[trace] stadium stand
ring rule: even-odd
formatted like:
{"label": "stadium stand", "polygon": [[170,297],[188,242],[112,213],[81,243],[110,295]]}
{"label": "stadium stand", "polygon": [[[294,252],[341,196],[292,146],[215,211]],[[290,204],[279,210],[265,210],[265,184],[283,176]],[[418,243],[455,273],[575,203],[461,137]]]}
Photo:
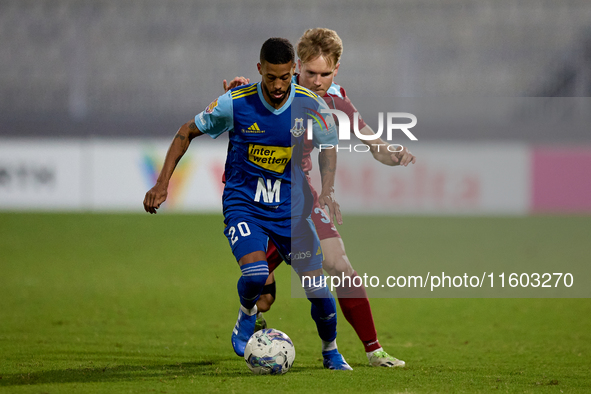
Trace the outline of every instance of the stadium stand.
{"label": "stadium stand", "polygon": [[387,97],[591,95],[591,40],[587,34],[591,19],[591,4],[588,0],[499,2],[491,0],[447,0],[443,1],[409,0],[330,1],[320,4],[311,0],[294,0],[280,8],[265,0],[246,2],[223,1],[153,0],[3,0],[0,4],[0,136],[43,135],[58,136],[167,136],[179,123],[202,109],[221,92],[221,79],[241,75],[255,77],[259,43],[270,36],[284,36],[295,42],[304,30],[310,27],[325,26],[337,30],[345,43],[344,68],[339,80],[351,94]]}

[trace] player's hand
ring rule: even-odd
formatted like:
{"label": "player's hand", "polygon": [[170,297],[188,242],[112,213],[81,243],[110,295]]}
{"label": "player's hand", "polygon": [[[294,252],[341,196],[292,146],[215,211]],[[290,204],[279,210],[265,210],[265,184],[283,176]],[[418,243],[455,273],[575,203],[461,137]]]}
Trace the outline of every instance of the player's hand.
{"label": "player's hand", "polygon": [[393,154],[395,158],[399,160],[399,165],[404,166],[408,166],[408,164],[415,164],[416,162],[416,158],[406,147],[402,147],[403,149],[399,152],[397,152]]}
{"label": "player's hand", "polygon": [[163,185],[158,183],[148,191],[145,196],[144,203],[143,201],[145,211],[151,214],[156,214],[158,209],[162,203],[166,200],[167,196],[167,185]]}
{"label": "player's hand", "polygon": [[228,84],[226,80],[223,80],[223,84],[224,92],[226,92],[231,89],[239,86],[246,85],[250,83],[250,79],[242,76],[238,77],[236,77]]}
{"label": "player's hand", "polygon": [[400,145],[389,145],[390,149],[388,151],[388,146],[382,145],[377,149],[372,149],[372,153],[375,159],[382,163],[386,165],[391,166],[401,165],[406,167],[409,164],[416,164],[416,158],[407,148]]}
{"label": "player's hand", "polygon": [[322,209],[328,210],[328,216],[331,223],[334,223],[334,218],[336,218],[337,223],[341,225],[343,224],[342,217],[340,209],[340,206],[336,200],[334,196],[334,190],[329,192],[324,192],[320,194],[318,200],[319,204]]}

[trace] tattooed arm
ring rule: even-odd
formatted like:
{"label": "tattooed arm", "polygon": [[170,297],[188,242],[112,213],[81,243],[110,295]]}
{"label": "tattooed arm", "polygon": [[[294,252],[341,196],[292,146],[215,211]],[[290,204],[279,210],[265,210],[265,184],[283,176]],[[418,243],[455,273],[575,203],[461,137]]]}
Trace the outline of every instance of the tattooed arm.
{"label": "tattooed arm", "polygon": [[322,184],[322,189],[318,199],[320,205],[323,209],[327,205],[329,212],[329,217],[332,223],[334,217],[336,217],[338,224],[342,224],[342,219],[339,205],[335,199],[334,194],[334,186],[337,161],[337,157],[336,148],[333,148],[327,149],[321,149],[318,158]]}
{"label": "tattooed arm", "polygon": [[160,205],[166,200],[169,181],[173,173],[176,166],[188,148],[192,139],[203,134],[197,127],[194,120],[192,120],[181,126],[176,134],[168,150],[163,166],[156,183],[146,194],[144,201],[144,208],[148,213],[155,214]]}

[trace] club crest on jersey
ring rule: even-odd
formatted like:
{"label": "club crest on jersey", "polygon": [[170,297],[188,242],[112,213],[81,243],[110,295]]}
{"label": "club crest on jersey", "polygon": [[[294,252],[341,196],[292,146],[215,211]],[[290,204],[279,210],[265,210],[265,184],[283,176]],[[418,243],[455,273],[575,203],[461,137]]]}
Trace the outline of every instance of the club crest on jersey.
{"label": "club crest on jersey", "polygon": [[210,114],[212,113],[214,109],[218,104],[218,98],[208,105],[209,106],[205,109],[205,113]]}
{"label": "club crest on jersey", "polygon": [[305,131],[305,129],[303,125],[303,118],[295,118],[295,122],[294,126],[290,130],[293,136],[297,138],[301,136]]}

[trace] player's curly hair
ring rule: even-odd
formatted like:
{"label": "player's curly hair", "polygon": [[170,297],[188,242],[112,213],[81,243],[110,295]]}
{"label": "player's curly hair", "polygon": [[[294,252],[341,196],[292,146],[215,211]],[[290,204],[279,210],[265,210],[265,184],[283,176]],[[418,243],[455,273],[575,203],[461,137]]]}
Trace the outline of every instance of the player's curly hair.
{"label": "player's curly hair", "polygon": [[297,53],[300,60],[305,63],[315,59],[320,56],[323,56],[329,66],[334,68],[339,63],[343,50],[342,40],[334,30],[323,28],[315,28],[313,29],[308,29],[299,40],[297,46]]}
{"label": "player's curly hair", "polygon": [[260,53],[260,60],[261,64],[265,62],[272,64],[284,64],[296,61],[295,60],[294,46],[287,39],[274,37],[275,38],[270,38],[262,45]]}

